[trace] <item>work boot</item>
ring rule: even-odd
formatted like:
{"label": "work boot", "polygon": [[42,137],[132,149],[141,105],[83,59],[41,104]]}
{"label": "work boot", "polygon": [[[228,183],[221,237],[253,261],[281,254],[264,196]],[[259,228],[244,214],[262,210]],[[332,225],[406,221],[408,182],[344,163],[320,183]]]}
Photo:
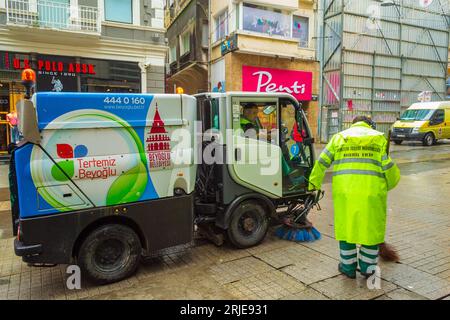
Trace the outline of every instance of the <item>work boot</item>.
{"label": "work boot", "polygon": [[373,275],[375,274],[375,269],[373,272],[369,273],[362,272],[360,269],[356,270],[364,277],[367,279]]}
{"label": "work boot", "polygon": [[340,272],[346,276],[351,279],[356,279],[356,271],[346,271],[344,268],[342,263],[339,263],[338,268],[339,272]]}

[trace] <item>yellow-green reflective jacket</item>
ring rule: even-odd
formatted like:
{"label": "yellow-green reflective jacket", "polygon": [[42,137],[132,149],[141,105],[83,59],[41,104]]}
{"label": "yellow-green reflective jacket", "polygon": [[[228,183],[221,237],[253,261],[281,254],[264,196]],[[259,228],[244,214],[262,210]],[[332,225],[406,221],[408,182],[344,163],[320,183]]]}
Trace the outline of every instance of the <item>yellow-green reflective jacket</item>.
{"label": "yellow-green reflective jacket", "polygon": [[317,160],[310,177],[310,189],[320,189],[324,178],[326,169],[333,165],[332,191],[333,195],[335,222],[335,233],[336,239],[352,243],[367,245],[376,245],[384,242],[386,225],[387,195],[388,191],[396,187],[400,179],[400,172],[397,166],[386,153],[387,147],[387,140],[382,133],[372,129],[364,122],[358,122],[348,129],[335,135],[328,144]]}
{"label": "yellow-green reflective jacket", "polygon": [[241,118],[240,121],[241,128],[244,132],[244,134],[247,130],[251,130],[251,129],[255,130],[257,134],[259,133],[259,129],[258,125],[245,118]]}

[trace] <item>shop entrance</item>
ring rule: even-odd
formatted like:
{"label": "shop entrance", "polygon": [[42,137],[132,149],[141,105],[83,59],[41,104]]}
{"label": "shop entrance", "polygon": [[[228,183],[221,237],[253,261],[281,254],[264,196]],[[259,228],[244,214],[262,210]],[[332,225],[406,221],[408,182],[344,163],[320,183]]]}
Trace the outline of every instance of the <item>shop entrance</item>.
{"label": "shop entrance", "polygon": [[0,155],[4,155],[8,153],[8,146],[12,141],[11,132],[11,128],[9,123],[7,119],[7,115],[11,112],[14,112],[17,101],[23,98],[23,94],[24,90],[22,85],[14,82],[0,82]]}

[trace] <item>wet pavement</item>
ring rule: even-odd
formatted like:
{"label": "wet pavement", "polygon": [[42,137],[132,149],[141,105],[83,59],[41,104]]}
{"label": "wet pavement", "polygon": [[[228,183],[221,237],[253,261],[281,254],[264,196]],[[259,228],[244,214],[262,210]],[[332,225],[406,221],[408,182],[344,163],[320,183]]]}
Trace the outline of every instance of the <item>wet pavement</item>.
{"label": "wet pavement", "polygon": [[116,284],[97,287],[84,282],[81,290],[69,290],[66,286],[66,266],[47,268],[30,268],[14,255],[8,202],[0,202],[0,299],[211,299],[366,299],[397,300],[450,299],[450,213],[448,196],[450,192],[450,141],[428,148],[415,143],[392,147],[392,157],[398,163],[402,173],[402,179],[398,187],[389,194],[388,219],[386,241],[398,249],[401,259],[400,263],[381,263],[381,289],[370,290],[365,279],[359,276],[356,280],[347,279],[337,271],[339,255],[337,242],[333,238],[333,214],[330,178],[324,185],[326,195],[321,204],[323,211],[315,211],[309,216],[324,237],[319,241],[302,244],[279,240],[273,236],[273,229],[261,246],[245,250],[237,250],[229,246],[217,247],[201,239],[189,246],[173,248],[143,262],[136,276]]}

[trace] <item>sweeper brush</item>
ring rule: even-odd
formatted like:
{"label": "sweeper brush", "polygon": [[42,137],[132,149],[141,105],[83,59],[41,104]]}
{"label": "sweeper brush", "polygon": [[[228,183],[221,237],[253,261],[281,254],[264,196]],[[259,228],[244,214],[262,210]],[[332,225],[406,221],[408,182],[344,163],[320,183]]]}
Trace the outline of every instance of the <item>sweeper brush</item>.
{"label": "sweeper brush", "polygon": [[311,242],[321,239],[321,234],[312,224],[307,218],[310,211],[315,205],[320,212],[320,207],[318,203],[323,197],[324,193],[323,191],[319,191],[316,193],[312,194],[303,202],[295,202],[291,204],[285,214],[283,214],[281,219],[282,225],[277,229],[275,233],[280,239],[297,242]]}

